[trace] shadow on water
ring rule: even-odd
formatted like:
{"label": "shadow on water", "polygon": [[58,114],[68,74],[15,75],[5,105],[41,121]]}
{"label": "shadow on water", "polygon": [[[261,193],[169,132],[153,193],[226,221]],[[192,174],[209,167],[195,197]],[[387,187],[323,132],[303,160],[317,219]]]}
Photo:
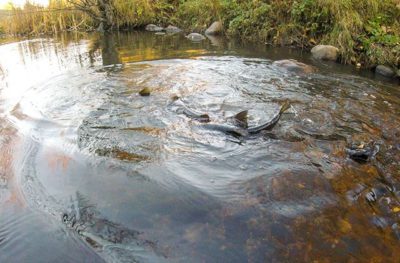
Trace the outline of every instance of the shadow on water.
{"label": "shadow on water", "polygon": [[[22,41],[0,46],[1,101],[0,130],[2,149],[0,177],[0,262],[9,261],[17,252],[23,261],[38,262],[85,262],[104,261],[111,262],[311,262],[393,262],[399,257],[400,231],[400,147],[398,142],[400,118],[400,93],[397,84],[370,78],[369,72],[358,72],[349,67],[312,60],[308,54],[291,49],[267,47],[214,38],[195,44],[181,35],[155,35],[151,33],[133,32],[101,35],[61,35],[57,38]],[[269,121],[287,100],[292,104],[272,130],[241,138],[211,127],[232,127],[232,115],[248,109],[248,126],[252,127]],[[379,152],[366,163],[358,163],[348,158],[347,149],[351,143],[368,144],[372,140],[379,146]],[[294,59],[307,64],[307,69],[291,70],[275,60]],[[207,126],[192,117],[198,113],[207,113],[211,125]],[[137,93],[145,87],[151,96],[143,97]]]}

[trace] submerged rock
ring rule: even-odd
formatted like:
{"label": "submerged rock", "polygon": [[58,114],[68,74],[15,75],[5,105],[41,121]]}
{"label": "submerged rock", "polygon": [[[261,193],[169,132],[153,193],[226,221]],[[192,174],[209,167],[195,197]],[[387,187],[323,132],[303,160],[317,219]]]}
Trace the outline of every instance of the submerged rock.
{"label": "submerged rock", "polygon": [[182,32],[183,31],[179,28],[175,26],[170,25],[166,28],[165,29],[166,33],[170,34],[174,34]]}
{"label": "submerged rock", "polygon": [[162,27],[152,24],[150,24],[146,26],[145,29],[146,31],[155,32],[160,32],[164,30]]}
{"label": "submerged rock", "polygon": [[144,96],[150,96],[151,90],[147,87],[145,88],[143,88],[139,93],[139,95]]}
{"label": "submerged rock", "polygon": [[314,58],[324,60],[329,60],[336,61],[338,57],[339,51],[339,49],[333,46],[329,45],[318,45],[314,47],[313,47],[311,51],[312,54]]}
{"label": "submerged rock", "polygon": [[188,35],[185,37],[192,41],[197,42],[199,42],[206,39],[204,36],[198,33],[192,33]]}
{"label": "submerged rock", "polygon": [[383,76],[388,77],[393,77],[395,76],[395,72],[390,67],[382,65],[378,65],[375,70],[376,73]]}
{"label": "submerged rock", "polygon": [[375,156],[379,151],[379,146],[372,142],[371,142],[367,144],[363,143],[353,144],[347,149],[347,152],[350,158],[355,161],[360,163],[364,163],[375,157]]}
{"label": "submerged rock", "polygon": [[223,30],[223,27],[222,22],[218,21],[214,22],[205,32],[206,35],[217,35],[222,34]]}
{"label": "submerged rock", "polygon": [[311,73],[315,71],[315,68],[311,66],[297,61],[293,59],[289,59],[287,60],[281,60],[273,62],[273,65],[286,69],[287,71],[299,73]]}

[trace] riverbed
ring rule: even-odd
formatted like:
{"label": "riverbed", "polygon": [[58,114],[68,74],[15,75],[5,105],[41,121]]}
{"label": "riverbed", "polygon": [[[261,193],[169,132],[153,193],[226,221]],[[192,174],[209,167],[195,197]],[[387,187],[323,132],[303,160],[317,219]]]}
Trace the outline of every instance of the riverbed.
{"label": "riverbed", "polygon": [[[0,46],[0,262],[396,262],[400,255],[400,90],[398,82],[376,77],[370,72],[331,62],[313,60],[308,52],[289,48],[277,48],[212,37],[200,43],[192,42],[180,35],[159,35],[141,32],[110,34],[65,34],[57,37],[15,41]],[[196,112],[207,114],[212,124],[230,126],[234,115],[247,109],[249,128],[270,121],[285,101],[291,104],[273,129],[243,138],[205,127],[204,123],[182,113],[182,105]],[[377,151],[366,163],[349,159],[348,149],[354,142],[358,145],[373,144]],[[292,71],[274,62],[291,58],[310,66],[314,70],[303,72]],[[141,96],[137,93],[144,89],[150,90],[150,96]]]}

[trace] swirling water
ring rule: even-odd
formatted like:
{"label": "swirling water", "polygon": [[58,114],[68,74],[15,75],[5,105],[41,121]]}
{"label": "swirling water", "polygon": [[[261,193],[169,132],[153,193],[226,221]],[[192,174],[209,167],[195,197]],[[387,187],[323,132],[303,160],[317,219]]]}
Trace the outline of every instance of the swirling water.
{"label": "swirling water", "polygon": [[[400,91],[398,83],[373,78],[370,74],[333,63],[314,61],[309,56],[290,49],[275,49],[252,45],[245,46],[223,39],[212,38],[202,43],[193,43],[181,36],[162,36],[146,33],[122,33],[111,35],[63,35],[59,38],[26,40],[0,46],[1,107],[0,208],[0,262],[295,262],[395,262],[400,255],[400,144]],[[209,114],[212,123],[228,126],[236,113],[247,109],[249,126],[255,126],[272,118],[287,99],[292,105],[272,130],[253,137],[238,138],[220,131],[206,128],[204,124],[181,113],[180,108],[183,104],[194,111]],[[347,157],[346,148],[350,143],[375,141],[380,150],[375,159],[361,165]],[[273,62],[282,59],[296,59],[314,67],[311,73],[292,72]],[[147,98],[137,95],[145,87],[152,92]]]}

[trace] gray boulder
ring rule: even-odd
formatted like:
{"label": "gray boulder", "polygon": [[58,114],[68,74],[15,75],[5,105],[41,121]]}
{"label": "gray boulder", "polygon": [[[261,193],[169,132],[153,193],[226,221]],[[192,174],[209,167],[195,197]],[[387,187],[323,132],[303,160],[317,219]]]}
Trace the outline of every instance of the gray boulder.
{"label": "gray boulder", "polygon": [[165,28],[165,32],[169,34],[174,34],[182,32],[182,30],[180,28],[170,25],[169,26]]}
{"label": "gray boulder", "polygon": [[203,35],[196,33],[192,33],[188,35],[185,37],[192,41],[197,42],[199,42],[206,39]]}
{"label": "gray boulder", "polygon": [[318,45],[314,47],[313,47],[311,51],[312,54],[314,58],[324,60],[329,60],[336,61],[338,58],[339,53],[339,49],[333,46],[329,45]]}
{"label": "gray boulder", "polygon": [[160,32],[164,30],[163,28],[153,24],[150,24],[146,26],[145,29],[146,31],[155,32]]}
{"label": "gray boulder", "polygon": [[210,41],[213,46],[223,46],[223,44],[224,42],[222,37],[215,35],[206,35],[206,36]]}
{"label": "gray boulder", "polygon": [[309,65],[305,64],[293,59],[287,59],[285,60],[281,60],[273,62],[273,65],[284,69],[290,72],[299,73],[303,74],[312,73],[316,71],[317,70],[313,67]]}
{"label": "gray boulder", "polygon": [[396,73],[395,73],[393,69],[387,66],[382,65],[378,65],[375,70],[376,73],[383,76],[388,77],[394,77]]}
{"label": "gray boulder", "polygon": [[222,22],[218,21],[216,22],[214,22],[205,32],[206,35],[217,35],[222,34],[223,30],[223,27]]}

